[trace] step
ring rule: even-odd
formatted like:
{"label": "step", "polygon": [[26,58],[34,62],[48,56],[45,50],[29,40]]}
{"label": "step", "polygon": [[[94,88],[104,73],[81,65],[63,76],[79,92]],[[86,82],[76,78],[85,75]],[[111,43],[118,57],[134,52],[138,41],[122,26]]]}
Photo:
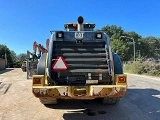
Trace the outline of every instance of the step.
{"label": "step", "polygon": [[108,65],[107,64],[101,65],[87,64],[68,64],[68,66],[73,68],[73,67],[86,68],[108,68]]}
{"label": "step", "polygon": [[65,72],[69,73],[67,72],[76,73],[108,73],[108,70],[106,69],[75,69],[71,68],[73,69],[66,69],[68,70],[62,72],[66,73]]}
{"label": "step", "polygon": [[57,48],[53,49],[56,51],[60,51],[71,52],[76,51],[87,52],[85,51],[89,52],[91,52],[95,51],[93,52],[105,51],[105,48],[74,48],[70,47],[72,48]]}
{"label": "step", "polygon": [[70,61],[68,62],[72,61],[76,61],[87,62],[87,61],[90,62],[95,61],[99,62],[102,61],[106,61],[106,59],[104,58],[68,58],[64,60],[66,61]]}
{"label": "step", "polygon": [[93,57],[91,56],[96,57],[105,57],[106,55],[106,53],[60,53],[56,52],[58,53],[54,55],[57,56],[61,55],[67,57]]}

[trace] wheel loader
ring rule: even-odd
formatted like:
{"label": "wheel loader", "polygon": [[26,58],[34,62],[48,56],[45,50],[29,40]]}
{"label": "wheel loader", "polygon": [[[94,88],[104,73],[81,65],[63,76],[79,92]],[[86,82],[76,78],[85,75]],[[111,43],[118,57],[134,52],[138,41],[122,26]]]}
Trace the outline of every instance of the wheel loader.
{"label": "wheel loader", "polygon": [[88,99],[101,99],[102,103],[107,104],[117,104],[121,98],[125,95],[127,87],[127,76],[123,72],[121,61],[119,56],[111,51],[110,40],[108,36],[105,32],[101,31],[94,31],[95,24],[91,23],[84,23],[84,20],[82,16],[79,16],[77,22],[78,23],[70,23],[64,24],[65,30],[61,31],[51,31],[51,36],[50,38],[48,52],[42,55],[37,66],[37,71],[36,75],[33,75],[32,80],[33,81],[32,86],[32,91],[35,97],[39,98],[42,104],[57,104],[59,99],[83,99],[81,100]]}

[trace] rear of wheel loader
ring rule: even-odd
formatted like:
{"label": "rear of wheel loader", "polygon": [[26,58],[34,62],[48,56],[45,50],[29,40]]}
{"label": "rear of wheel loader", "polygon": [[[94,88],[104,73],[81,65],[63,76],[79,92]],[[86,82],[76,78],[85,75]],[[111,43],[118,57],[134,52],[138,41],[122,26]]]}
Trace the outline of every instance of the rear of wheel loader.
{"label": "rear of wheel loader", "polygon": [[33,75],[33,81],[32,90],[34,95],[40,99],[43,104],[57,104],[57,99],[90,99],[101,98],[103,103],[108,104],[115,104],[125,95],[127,86],[127,76],[123,72],[121,62],[118,55],[112,52],[109,43],[109,39],[106,33],[100,31],[98,32],[92,31],[96,24],[83,24],[83,18],[79,16],[78,20],[78,24],[65,24],[66,31],[51,31],[52,35],[51,36],[48,53],[43,54],[40,59],[37,68],[37,75]]}

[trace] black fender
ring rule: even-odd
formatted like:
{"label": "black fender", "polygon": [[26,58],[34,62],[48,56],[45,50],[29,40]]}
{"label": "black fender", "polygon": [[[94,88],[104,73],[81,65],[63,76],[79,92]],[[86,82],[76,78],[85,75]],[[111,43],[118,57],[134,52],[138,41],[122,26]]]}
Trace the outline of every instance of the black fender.
{"label": "black fender", "polygon": [[46,53],[42,54],[42,55],[39,60],[37,67],[37,73],[35,74],[40,75],[45,75],[46,61],[46,59],[47,53]]}
{"label": "black fender", "polygon": [[114,65],[114,74],[123,74],[123,70],[122,63],[118,54],[116,53],[112,53],[113,57]]}

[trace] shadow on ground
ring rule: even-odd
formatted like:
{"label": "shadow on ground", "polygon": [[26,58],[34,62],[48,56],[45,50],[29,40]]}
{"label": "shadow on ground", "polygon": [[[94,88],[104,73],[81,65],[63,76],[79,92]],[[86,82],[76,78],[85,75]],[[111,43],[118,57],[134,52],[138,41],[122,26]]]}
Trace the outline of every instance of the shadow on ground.
{"label": "shadow on ground", "polygon": [[160,91],[159,91],[152,89],[128,89],[128,91],[125,97],[121,99],[121,101],[116,105],[105,105],[101,104],[99,100],[60,100],[60,103],[57,105],[53,105],[45,106],[52,109],[67,110],[63,115],[64,120],[91,120],[89,119],[96,120],[108,120],[112,119],[127,120],[137,119],[146,120],[158,120],[160,117]]}
{"label": "shadow on ground", "polygon": [[95,105],[96,104],[97,105],[101,105],[100,100],[97,99],[93,100],[76,100],[72,99],[74,100],[66,99],[60,99],[62,100],[58,100],[58,105],[44,105],[47,107],[53,109],[70,109],[68,110],[77,109],[86,109],[86,106]]}
{"label": "shadow on ground", "polygon": [[3,70],[0,70],[0,74],[2,74],[8,72],[15,69],[11,68],[7,68]]}

